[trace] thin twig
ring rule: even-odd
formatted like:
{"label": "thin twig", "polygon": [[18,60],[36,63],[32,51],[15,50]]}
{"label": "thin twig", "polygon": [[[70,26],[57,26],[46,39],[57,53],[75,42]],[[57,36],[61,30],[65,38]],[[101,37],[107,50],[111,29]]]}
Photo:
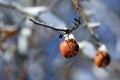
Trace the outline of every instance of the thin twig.
{"label": "thin twig", "polygon": [[80,17],[81,16],[83,20],[84,24],[88,22],[88,20],[87,16],[83,11],[83,9],[81,5],[80,5],[78,0],[72,0],[75,8],[77,12],[78,17]]}
{"label": "thin twig", "polygon": [[64,35],[66,34],[70,34],[70,33],[78,28],[81,23],[80,22],[80,18],[78,19],[75,18],[75,22],[73,24],[72,29],[60,29],[54,28],[54,26],[49,25],[45,23],[36,21],[32,19],[28,19],[31,21],[35,24],[39,25],[52,29],[56,31],[62,31],[66,33],[64,33],[59,36],[60,38]]}
{"label": "thin twig", "polygon": [[35,24],[39,25],[52,29],[56,31],[64,31],[65,32],[67,30],[63,29],[57,29],[52,26],[48,25],[48,24],[36,21],[32,19],[28,19],[31,21]]}
{"label": "thin twig", "polygon": [[78,17],[78,20],[77,18],[73,19],[76,21],[74,23],[73,21],[72,31],[76,30],[79,26],[81,24],[80,19],[82,17]]}

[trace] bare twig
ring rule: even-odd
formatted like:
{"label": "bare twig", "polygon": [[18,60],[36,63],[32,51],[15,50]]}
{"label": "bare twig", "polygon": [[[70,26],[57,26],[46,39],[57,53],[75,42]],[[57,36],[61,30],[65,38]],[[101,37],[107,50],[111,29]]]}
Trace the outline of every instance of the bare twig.
{"label": "bare twig", "polygon": [[88,20],[87,16],[83,11],[83,9],[81,5],[80,5],[78,0],[72,0],[74,5],[77,12],[78,17],[80,17],[81,16],[83,20],[85,25],[87,24]]}
{"label": "bare twig", "polygon": [[28,19],[31,21],[35,24],[40,25],[45,27],[50,28],[56,31],[67,31],[64,29],[58,29],[54,28],[54,26],[49,25],[45,23],[36,21],[32,19]]}
{"label": "bare twig", "polygon": [[72,29],[58,29],[53,26],[49,25],[45,23],[36,21],[32,19],[28,19],[31,21],[35,24],[39,25],[52,29],[56,31],[61,31],[66,32],[58,37],[61,37],[66,34],[70,34],[70,33],[78,28],[81,23],[80,24],[80,20],[75,18],[75,22],[73,24]]}

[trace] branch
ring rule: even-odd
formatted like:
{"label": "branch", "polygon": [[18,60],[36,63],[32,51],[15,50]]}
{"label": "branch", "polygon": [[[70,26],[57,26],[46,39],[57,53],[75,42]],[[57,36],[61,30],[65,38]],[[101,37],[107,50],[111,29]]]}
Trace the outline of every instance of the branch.
{"label": "branch", "polygon": [[52,29],[56,31],[61,31],[66,32],[62,34],[58,37],[62,38],[63,35],[69,34],[73,31],[77,29],[81,23],[80,22],[80,18],[76,19],[75,17],[75,22],[73,24],[72,29],[58,29],[53,26],[49,25],[45,23],[36,21],[32,19],[28,19],[31,21],[35,24],[39,25]]}
{"label": "branch", "polygon": [[6,2],[8,1],[0,0],[0,6],[6,7],[7,8],[11,8],[23,14],[28,16],[37,17],[39,13],[45,11],[46,9],[46,7],[24,7],[19,4],[15,2],[10,3]]}
{"label": "branch", "polygon": [[52,26],[45,23],[39,22],[32,19],[28,19],[31,21],[35,24],[39,25],[52,29],[56,31],[64,31],[65,32],[67,30],[63,29],[59,29],[55,28]]}
{"label": "branch", "polygon": [[91,26],[88,19],[88,17],[84,11],[83,12],[83,7],[80,5],[78,0],[72,0],[74,5],[77,12],[78,17],[80,17],[81,16],[83,20],[85,28],[86,27],[87,27],[91,35],[94,40],[95,46],[98,48],[99,47],[101,43],[100,43],[98,38],[94,32],[93,29],[99,26],[101,24],[97,23],[94,23],[94,25],[92,24]]}

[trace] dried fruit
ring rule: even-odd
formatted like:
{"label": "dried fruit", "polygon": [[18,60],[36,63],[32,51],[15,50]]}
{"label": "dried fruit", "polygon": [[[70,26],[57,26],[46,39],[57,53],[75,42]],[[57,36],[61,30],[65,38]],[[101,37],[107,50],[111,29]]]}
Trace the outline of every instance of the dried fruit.
{"label": "dried fruit", "polygon": [[77,43],[74,39],[70,38],[72,39],[65,40],[61,42],[59,47],[62,54],[65,58],[70,58],[76,55],[77,55],[78,51],[79,51],[79,47]]}
{"label": "dried fruit", "polygon": [[98,51],[100,50],[96,51],[96,56],[95,54],[94,61],[95,65],[99,67],[104,68],[109,65],[110,61],[110,57],[108,53],[105,51]]}

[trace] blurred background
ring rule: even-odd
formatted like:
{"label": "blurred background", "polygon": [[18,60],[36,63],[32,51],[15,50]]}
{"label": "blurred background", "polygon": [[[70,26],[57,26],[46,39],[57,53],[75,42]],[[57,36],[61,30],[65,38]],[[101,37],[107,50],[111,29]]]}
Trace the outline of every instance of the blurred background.
{"label": "blurred background", "polygon": [[81,5],[83,6],[84,10],[87,14],[90,14],[89,18],[90,22],[99,22],[101,27],[94,29],[94,32],[98,35],[101,42],[106,45],[106,46],[111,57],[111,63],[106,69],[102,69],[95,66],[93,60],[93,56],[95,55],[95,51],[96,51],[92,40],[88,30],[81,27],[80,27],[76,30],[73,32],[74,36],[78,42],[79,43],[83,43],[85,47],[80,51],[79,51],[78,55],[72,58],[68,59],[64,58],[59,50],[59,46],[60,42],[64,40],[64,38],[59,38],[60,33],[57,32],[53,30],[46,28],[45,27],[33,24],[29,19],[30,18],[45,22],[45,23],[53,25],[54,27],[63,29],[64,28],[70,28],[72,23],[76,17],[77,15],[73,5],[72,0],[0,0],[0,80],[120,80],[120,24],[120,0],[79,0]]}

